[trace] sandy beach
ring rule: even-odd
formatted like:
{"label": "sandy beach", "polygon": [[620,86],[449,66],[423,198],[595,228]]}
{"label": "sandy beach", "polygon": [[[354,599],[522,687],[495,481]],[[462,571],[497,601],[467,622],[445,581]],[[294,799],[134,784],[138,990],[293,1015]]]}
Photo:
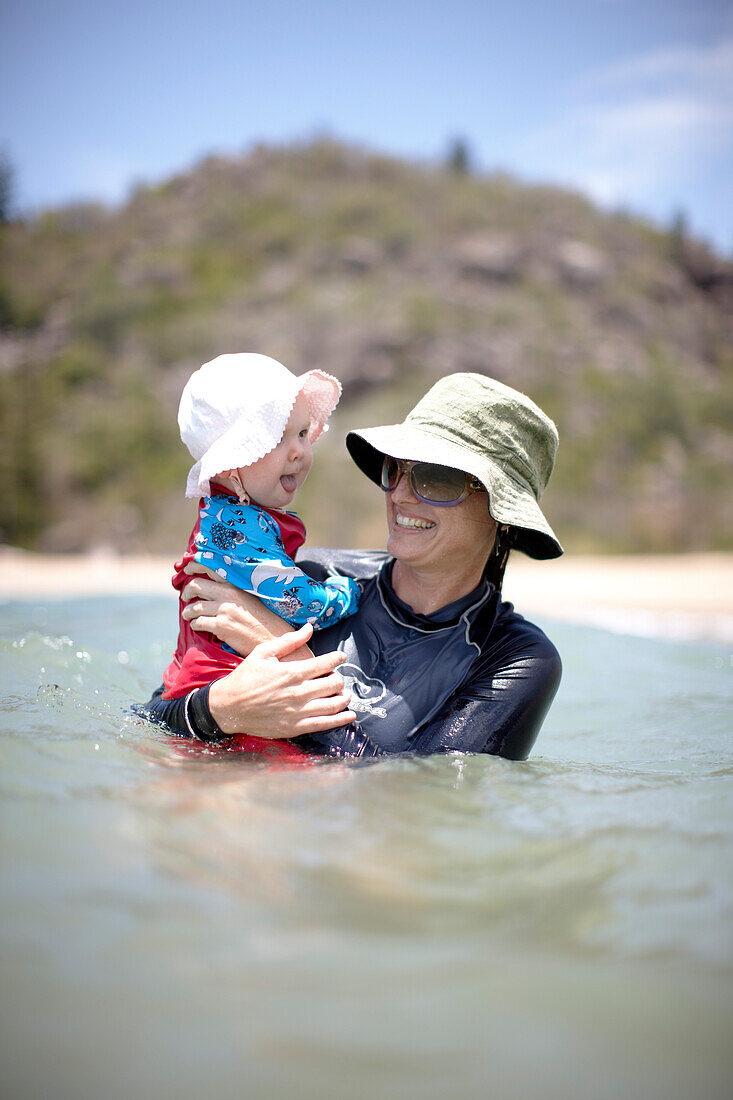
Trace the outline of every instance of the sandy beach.
{"label": "sandy beach", "polygon": [[[553,562],[534,562],[518,554],[510,563],[504,587],[505,596],[524,614],[550,620],[585,623],[634,634],[733,641],[733,553],[612,557],[567,555]],[[70,555],[44,555],[0,546],[0,600],[42,600],[132,594],[174,595],[170,586],[171,558],[158,556]]]}

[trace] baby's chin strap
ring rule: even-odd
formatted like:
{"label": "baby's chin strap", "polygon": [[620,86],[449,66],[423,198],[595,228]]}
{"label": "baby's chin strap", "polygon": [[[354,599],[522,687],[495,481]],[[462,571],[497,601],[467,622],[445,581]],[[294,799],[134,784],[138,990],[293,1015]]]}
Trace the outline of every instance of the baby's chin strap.
{"label": "baby's chin strap", "polygon": [[238,470],[232,470],[227,473],[227,478],[232,484],[235,492],[241,504],[246,505],[250,504],[251,499],[243,484]]}

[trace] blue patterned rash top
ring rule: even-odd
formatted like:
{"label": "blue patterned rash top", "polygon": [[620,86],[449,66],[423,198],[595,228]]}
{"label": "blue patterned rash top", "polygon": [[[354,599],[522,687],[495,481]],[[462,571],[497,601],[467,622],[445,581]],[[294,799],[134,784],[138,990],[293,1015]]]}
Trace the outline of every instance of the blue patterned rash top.
{"label": "blue patterned rash top", "polygon": [[272,516],[254,504],[244,505],[235,497],[214,495],[203,499],[200,511],[200,529],[195,540],[195,560],[213,571],[242,591],[253,593],[271,610],[296,628],[310,622],[316,631],[333,624],[357,611],[360,593],[359,585],[352,579],[332,571],[322,582],[311,579],[286,553],[280,528]]}

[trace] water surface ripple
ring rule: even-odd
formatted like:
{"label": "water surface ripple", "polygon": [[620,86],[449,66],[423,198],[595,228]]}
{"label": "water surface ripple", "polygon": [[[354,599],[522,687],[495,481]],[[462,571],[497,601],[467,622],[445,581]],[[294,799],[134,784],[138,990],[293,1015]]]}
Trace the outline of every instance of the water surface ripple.
{"label": "water surface ripple", "polygon": [[7,1096],[119,1100],[130,1097],[304,1098],[351,1097],[570,1098],[720,1098],[729,1094],[732,1005],[732,658],[723,645],[646,640],[588,628],[544,624],[564,655],[564,684],[529,762],[460,755],[283,770],[228,753],[193,750],[130,714],[128,701],[148,696],[174,642],[175,616],[170,600],[121,599],[4,604],[0,636],[0,735],[2,739],[2,1065]]}

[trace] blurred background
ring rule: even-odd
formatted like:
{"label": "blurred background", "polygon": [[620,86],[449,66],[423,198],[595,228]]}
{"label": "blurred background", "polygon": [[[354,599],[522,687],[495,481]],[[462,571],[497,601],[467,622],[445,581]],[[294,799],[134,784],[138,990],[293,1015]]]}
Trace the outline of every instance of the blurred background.
{"label": "blurred background", "polygon": [[382,496],[351,467],[342,444],[346,428],[399,420],[433,380],[456,369],[484,372],[530,394],[560,426],[561,448],[545,510],[570,550],[612,552],[723,549],[733,546],[731,467],[733,460],[733,8],[722,0],[549,0],[545,4],[334,2],[115,2],[4,0],[0,22],[0,542],[59,553],[97,549],[176,552],[185,543],[193,513],[183,494],[190,458],[178,438],[175,410],[190,371],[222,351],[257,350],[280,359],[296,373],[318,366],[340,377],[345,394],[298,503],[313,544],[370,545],[382,539]]}

